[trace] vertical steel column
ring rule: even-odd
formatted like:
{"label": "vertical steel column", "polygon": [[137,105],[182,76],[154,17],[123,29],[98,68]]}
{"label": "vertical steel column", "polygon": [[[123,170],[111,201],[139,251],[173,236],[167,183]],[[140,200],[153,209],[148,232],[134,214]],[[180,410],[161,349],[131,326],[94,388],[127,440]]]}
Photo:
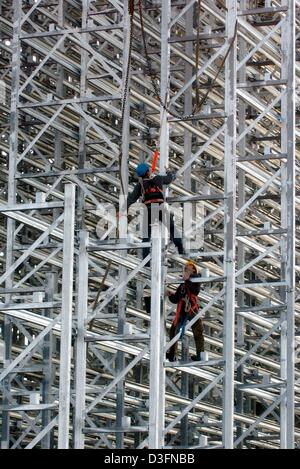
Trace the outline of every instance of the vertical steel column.
{"label": "vertical steel column", "polygon": [[[188,447],[189,441],[189,431],[188,433],[189,424],[188,415],[185,415],[181,420],[180,425],[180,429],[181,447]],[[181,372],[181,396],[185,398],[189,398],[189,374],[187,373]],[[184,337],[182,341],[182,360],[187,362],[189,359],[189,341],[188,337]],[[184,405],[183,408],[184,410]]]}
{"label": "vertical steel column", "polygon": [[[192,137],[191,133],[188,129],[184,129],[184,164],[186,164],[190,159],[192,151]],[[194,30],[193,26],[194,18],[194,5],[192,5],[187,12],[185,16],[186,32],[186,36],[192,36]],[[188,115],[192,114],[192,102],[193,96],[192,91],[192,87],[189,87],[185,93],[184,98],[184,114]],[[191,190],[191,173],[192,169],[191,165],[184,171],[184,186],[187,190]],[[193,66],[189,62],[185,62],[185,80],[187,83],[190,82],[193,76]],[[193,42],[189,41],[186,43],[185,50],[187,57],[193,57],[194,53]],[[189,0],[185,1],[188,5]],[[186,205],[190,208],[189,204]]]}
{"label": "vertical steel column", "polygon": [[58,441],[58,449],[69,449],[69,431],[70,409],[70,394],[71,372],[71,357],[72,319],[73,293],[74,246],[75,203],[75,184],[66,184],[65,189],[64,235],[63,256],[62,298],[62,312],[61,335],[60,358],[59,412]]}
{"label": "vertical steel column", "polygon": [[[75,408],[74,431],[74,445],[75,449],[84,449],[84,442],[85,440],[83,431],[85,420],[85,403],[86,369],[87,347],[85,340],[86,327],[85,326],[85,320],[87,316],[88,294],[88,254],[86,249],[88,242],[88,234],[84,231],[79,231],[79,256],[77,257],[76,274],[76,288],[78,292],[77,311],[77,334],[75,346]],[[89,33],[82,33],[80,38],[81,54],[80,98],[84,99],[87,93],[88,63],[88,53],[86,49],[88,42]],[[79,127],[79,142],[78,165],[78,169],[84,169],[86,165],[86,140],[87,122],[81,115]],[[78,186],[77,191],[77,204],[76,217],[77,229],[82,230],[84,226],[84,214],[85,196],[82,189]],[[81,24],[83,29],[88,28],[88,16],[90,0],[82,0],[82,13]],[[83,111],[87,112],[87,104],[82,104]],[[78,178],[85,178],[79,175]]]}
{"label": "vertical steel column", "polygon": [[[171,0],[162,0],[161,13],[161,86],[161,101],[168,106],[169,98],[170,70],[170,46],[169,42],[170,36],[170,30],[169,26],[171,18]],[[169,131],[168,112],[161,106],[160,123],[161,127],[160,148],[160,173],[165,174],[169,159]]]}
{"label": "vertical steel column", "polygon": [[[81,65],[80,88],[80,95],[81,99],[85,99],[87,94],[88,79],[88,53],[85,46],[88,44],[89,33],[82,33],[80,38],[81,52]],[[87,154],[86,149],[86,141],[87,123],[85,118],[81,116],[80,118],[79,133],[79,143],[78,166],[79,169],[84,169],[86,165],[86,158]],[[84,216],[85,196],[82,188],[77,188],[77,217],[76,215],[77,228],[80,230],[84,228]],[[88,15],[90,0],[82,0],[82,28],[85,29],[88,27]],[[87,104],[82,104],[83,111],[87,112]],[[84,179],[84,176],[79,175],[79,178]]]}
{"label": "vertical steel column", "polygon": [[[184,129],[184,165],[190,160],[192,152],[192,137],[191,133],[188,129]],[[185,203],[183,206],[184,215],[183,230],[184,233],[190,231],[193,215],[192,203]],[[187,12],[185,16],[186,30],[186,36],[192,36],[194,29],[193,25],[194,21],[194,5],[192,5]],[[184,115],[191,115],[193,110],[192,105],[193,105],[192,100],[193,96],[192,91],[192,86],[187,89],[184,95]],[[192,169],[191,165],[184,171],[184,188],[191,192],[191,185],[192,181],[191,177]],[[193,68],[189,62],[185,62],[185,81],[188,83],[193,78]],[[193,42],[188,41],[185,47],[185,51],[188,57],[194,57],[194,51]],[[190,243],[189,239],[186,239],[186,250],[190,249]]]}
{"label": "vertical steel column", "polygon": [[[18,108],[19,100],[20,64],[21,66],[20,53],[20,39],[21,31],[22,3],[17,0],[13,0],[13,27],[12,50],[12,68],[11,91],[10,135],[9,167],[8,170],[8,204],[13,205],[16,200],[16,182],[15,177],[18,152],[19,120],[19,113]],[[15,236],[14,234],[15,228],[15,221],[10,218],[7,219],[6,264],[6,271],[10,268],[14,261],[13,248]],[[4,366],[8,366],[11,360],[12,336],[12,321],[5,315],[4,324],[5,361]],[[10,423],[9,412],[3,411],[1,435],[1,449],[9,449],[10,433]],[[9,405],[10,385],[11,377],[7,377],[3,383],[3,406]],[[5,283],[6,288],[13,288],[13,272],[7,279]],[[6,301],[10,303],[11,295],[6,295]]]}
{"label": "vertical steel column", "polygon": [[232,45],[226,62],[225,77],[225,111],[227,118],[227,122],[225,138],[225,208],[224,212],[225,246],[224,252],[226,287],[224,317],[224,353],[225,367],[223,413],[223,444],[226,449],[233,449],[234,399],[234,346],[235,312],[235,241],[236,233],[235,216],[236,194],[236,73],[237,69],[236,58],[236,39],[233,41],[236,26],[237,16],[237,3],[233,0],[227,0],[227,19],[226,23],[228,43]]}
{"label": "vertical steel column", "polygon": [[[238,196],[237,205],[239,210],[246,203],[246,184],[245,171],[242,169],[238,169]],[[245,344],[244,334],[245,322],[244,318],[238,315],[237,320],[237,346],[244,348]],[[246,105],[244,101],[240,100],[238,104],[239,111],[239,134],[241,135],[245,131],[246,125]],[[237,243],[238,270],[242,269],[245,264],[245,246],[243,242],[239,241]],[[239,37],[239,61],[242,61],[247,52],[247,46],[244,37]],[[244,393],[241,391],[237,391],[237,412],[242,414],[244,410]],[[244,84],[247,80],[247,67],[246,64],[241,67],[239,74],[239,81]],[[246,157],[246,137],[241,140],[239,147],[239,157]],[[238,291],[237,298],[239,307],[245,306],[245,295],[243,291]],[[237,369],[237,380],[243,384],[244,379],[244,366],[242,366]],[[240,10],[247,10],[247,0],[241,0],[240,5]],[[243,429],[243,425],[238,424],[237,431],[237,437],[241,436]],[[241,274],[236,280],[240,283],[244,283],[245,275]],[[243,446],[243,443],[240,444],[240,450]]]}
{"label": "vertical steel column", "polygon": [[[130,75],[128,82],[128,91],[126,96],[125,92],[126,76],[129,64],[130,18],[129,13],[128,0],[124,0],[123,27],[123,38],[124,42],[123,59],[123,77],[122,81],[123,93],[123,100],[126,99],[124,111],[124,118],[122,124],[122,132],[121,153],[122,155],[120,172],[122,181],[121,188],[121,206],[123,206],[123,200],[128,193],[128,169],[129,151],[130,129],[130,99],[129,95],[130,85]],[[119,428],[123,426],[124,410],[125,405],[124,400],[124,378],[118,382],[116,387],[117,391],[117,405],[116,426]],[[125,286],[118,296],[119,300],[118,315],[118,334],[124,334],[124,330],[126,319],[126,300],[127,292]],[[127,238],[127,217],[120,218],[119,236],[124,242]],[[118,351],[116,361],[116,369],[117,373],[121,373],[125,366],[124,352]],[[120,432],[116,434],[116,445],[120,450],[124,445],[124,433]],[[121,265],[119,268],[119,283],[125,281],[127,274],[127,269]]]}
{"label": "vertical steel column", "polygon": [[[287,308],[281,312],[281,319],[282,321],[280,333],[280,376],[283,381],[287,381]],[[286,385],[281,391],[280,414],[280,443],[281,449],[287,449],[287,402]],[[281,184],[281,226],[284,230],[288,228],[287,213],[287,163],[282,165]],[[288,61],[289,45],[287,42],[287,26],[288,16],[286,15],[285,23],[282,28],[282,40],[281,44],[282,52],[282,74],[287,76],[288,68]],[[282,119],[284,123],[281,130],[281,139],[282,151],[287,152],[287,129],[288,125],[287,120],[287,110],[288,104],[286,95],[282,98],[281,107]],[[282,237],[281,242],[281,282],[287,282],[287,237]],[[287,305],[287,285],[280,288],[280,300]]]}
{"label": "vertical steel column", "polygon": [[[190,159],[192,151],[192,137],[191,133],[188,129],[184,129],[184,163],[186,164]],[[186,36],[192,36],[194,30],[193,26],[194,20],[194,4],[188,10],[185,16],[185,30]],[[192,204],[190,203],[183,204],[184,216],[183,225],[185,234],[191,227],[191,223],[193,215]],[[181,421],[181,445],[187,447],[189,442],[188,427],[188,415],[185,415]],[[184,114],[189,116],[192,112],[192,102],[193,96],[192,91],[192,87],[189,87],[185,93],[184,98]],[[181,390],[182,396],[188,398],[189,396],[189,374],[182,372],[181,383]],[[191,189],[191,166],[189,166],[184,173],[184,186],[189,192]],[[188,82],[192,79],[193,73],[193,66],[189,63],[185,61],[185,81]],[[188,57],[193,57],[194,51],[193,42],[188,41],[185,47],[185,51]],[[188,338],[185,339],[187,340],[182,342],[185,355],[183,358],[188,360],[188,353],[189,349],[188,344]],[[186,238],[186,249],[190,249],[190,242]],[[187,6],[190,2],[190,0],[186,0]]]}
{"label": "vertical steel column", "polygon": [[[162,0],[161,7],[161,86],[160,93],[161,101],[168,106],[170,94],[169,86],[170,84],[170,45],[169,41],[170,37],[171,7],[171,0]],[[170,134],[169,135],[170,128],[168,120],[168,114],[166,110],[161,107],[160,114],[160,123],[161,127],[160,142],[160,173],[165,174],[169,164],[169,152],[170,144],[169,140]],[[162,367],[161,374],[161,387],[159,395],[160,404],[159,402],[160,409],[158,427],[164,429],[165,407],[165,373]],[[159,262],[164,265],[166,230],[163,225],[160,229],[160,235],[162,239],[161,243],[161,247],[159,255]],[[161,323],[160,328],[161,332],[159,339],[161,357],[164,356],[165,337],[164,314],[161,314]],[[164,270],[160,281],[164,291],[165,279],[165,273]],[[165,303],[164,302],[164,295],[161,295],[161,311],[164,312]],[[151,295],[151,303],[152,297],[157,295],[152,286]],[[161,434],[161,446],[163,446],[164,438]],[[151,255],[153,259],[154,254]],[[165,191],[166,195],[168,191]]]}
{"label": "vertical steel column", "polygon": [[161,307],[162,285],[161,253],[162,249],[161,228],[159,222],[155,222],[152,226],[152,233],[151,237],[152,245],[152,265],[151,290],[152,294],[151,299],[151,327],[150,331],[151,335],[150,344],[150,373],[149,396],[149,449],[161,449],[163,445],[163,428],[161,414],[163,411],[161,404],[161,394],[164,394],[163,383],[164,368],[163,367],[163,358],[161,344],[161,337],[163,333],[163,311]]}
{"label": "vertical steel column", "polygon": [[[53,334],[51,330],[45,337],[43,343],[43,358],[44,374],[42,384],[42,402],[45,404],[49,404],[51,399],[51,393],[53,382],[52,364],[53,342]],[[46,274],[46,287],[45,302],[54,302],[55,282],[55,273],[50,272]],[[42,427],[45,428],[51,423],[51,409],[46,409],[42,411]],[[41,445],[42,449],[51,449],[51,431],[49,431],[41,441]],[[44,317],[53,317],[53,310],[45,309],[43,313]]]}
{"label": "vertical steel column", "polygon": [[[282,320],[280,340],[280,363],[281,365],[280,376],[283,381],[287,382],[287,310],[281,311],[281,320]],[[280,445],[281,449],[287,449],[287,396],[286,391],[288,387],[284,386],[281,391],[280,416]],[[282,256],[286,256],[287,254],[285,243],[283,240],[282,245]],[[286,263],[282,269],[282,274],[286,280]],[[281,298],[283,301],[287,300],[285,291]],[[283,218],[288,212],[284,211]],[[286,225],[284,222],[283,226]]]}
{"label": "vertical steel column", "polygon": [[[12,335],[12,323],[9,319],[5,317],[3,334],[5,347],[4,352],[4,368],[8,367],[11,362]],[[2,414],[1,437],[1,449],[9,449],[10,439],[10,418],[9,411],[3,411]],[[2,386],[3,392],[3,405],[7,406],[10,402],[10,390],[11,378],[9,377],[4,379]]]}
{"label": "vertical steel column", "polygon": [[[66,161],[66,156],[64,153],[64,133],[58,129],[53,129],[54,145],[54,165],[56,169],[61,169],[63,166],[64,158]],[[64,99],[66,91],[64,83],[66,76],[64,65],[58,62],[56,63],[57,71],[56,96],[60,99]],[[58,0],[57,11],[57,24],[58,28],[63,29],[65,28],[65,16],[66,12],[65,7],[65,0]],[[57,126],[63,127],[64,123],[61,113],[56,119]],[[65,42],[64,40],[58,49],[58,50],[62,55],[66,53]],[[55,220],[59,217],[61,212],[60,209],[53,209],[53,220]],[[57,190],[63,193],[64,188],[62,183],[57,184]],[[59,344],[58,340],[55,336],[54,341],[54,348],[58,350]],[[54,278],[54,281],[58,279],[58,272],[53,274]]]}
{"label": "vertical steel column", "polygon": [[74,430],[75,434],[75,449],[84,449],[84,436],[83,431],[85,419],[85,399],[86,377],[86,367],[87,345],[85,341],[85,334],[86,332],[85,321],[87,317],[88,295],[88,255],[87,251],[88,241],[88,233],[82,230],[80,233],[79,260],[78,264],[79,268],[78,289],[77,318],[76,358],[75,385],[75,426]]}
{"label": "vertical steel column", "polygon": [[282,115],[284,124],[282,135],[282,151],[288,155],[286,167],[284,171],[285,187],[282,187],[283,197],[285,199],[287,236],[286,243],[286,299],[287,303],[286,326],[286,349],[285,353],[286,359],[286,394],[282,403],[281,410],[283,413],[281,443],[282,448],[294,449],[295,411],[295,392],[294,388],[295,378],[295,264],[295,148],[295,65],[296,61],[295,48],[295,4],[294,0],[283,0],[282,5],[288,7],[286,22],[283,27],[282,36],[282,78],[287,80],[287,90],[282,102]]}
{"label": "vertical steel column", "polygon": [[[63,153],[63,135],[61,131],[55,129],[55,139],[54,143],[55,147],[54,158],[55,165],[58,169],[62,167]],[[56,91],[57,95],[60,99],[64,99],[64,66],[57,62],[57,76]],[[57,24],[59,28],[64,29],[65,12],[64,5],[64,0],[59,0],[58,4],[57,15]],[[61,53],[64,53],[64,41],[59,48]],[[56,122],[61,122],[61,120],[58,116]],[[59,189],[62,189],[61,185],[59,185]],[[56,213],[54,210],[54,217]]]}

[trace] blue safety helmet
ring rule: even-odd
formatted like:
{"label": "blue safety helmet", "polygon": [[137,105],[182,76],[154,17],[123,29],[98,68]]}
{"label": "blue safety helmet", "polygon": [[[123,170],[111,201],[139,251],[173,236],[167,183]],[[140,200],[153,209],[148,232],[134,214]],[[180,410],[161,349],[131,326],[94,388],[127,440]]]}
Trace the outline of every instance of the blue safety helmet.
{"label": "blue safety helmet", "polygon": [[149,170],[150,169],[148,164],[144,163],[142,163],[138,165],[136,169],[136,173],[138,177],[142,177],[146,175],[146,174]]}

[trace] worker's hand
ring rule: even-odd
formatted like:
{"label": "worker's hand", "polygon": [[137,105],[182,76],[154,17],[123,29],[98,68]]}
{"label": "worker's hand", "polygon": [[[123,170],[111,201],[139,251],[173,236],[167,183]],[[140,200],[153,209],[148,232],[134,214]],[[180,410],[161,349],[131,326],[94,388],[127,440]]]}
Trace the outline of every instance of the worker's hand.
{"label": "worker's hand", "polygon": [[171,172],[174,182],[177,178],[177,175],[178,171],[176,170],[171,170]]}
{"label": "worker's hand", "polygon": [[165,297],[168,297],[172,295],[172,292],[168,290],[166,290],[165,293]]}

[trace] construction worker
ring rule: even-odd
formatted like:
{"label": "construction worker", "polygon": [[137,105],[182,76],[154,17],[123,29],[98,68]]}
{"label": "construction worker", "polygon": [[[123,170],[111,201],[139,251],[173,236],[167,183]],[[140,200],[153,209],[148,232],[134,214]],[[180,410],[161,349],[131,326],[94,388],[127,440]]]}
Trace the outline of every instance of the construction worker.
{"label": "construction worker", "polygon": [[[176,178],[176,173],[168,171],[166,175],[151,176],[149,164],[143,163],[136,168],[136,174],[139,179],[139,181],[134,188],[133,192],[128,196],[127,203],[127,209],[141,197],[147,208],[148,221],[147,226],[147,235],[143,237],[143,242],[148,242],[151,237],[151,224],[155,217],[155,208],[158,209],[160,221],[167,225],[167,212],[163,205],[165,201],[163,190],[163,186],[170,185]],[[175,227],[173,214],[170,214],[170,238],[174,243],[178,250],[179,254],[184,254],[182,239],[177,235]],[[150,248],[143,248],[143,258],[147,257],[150,251]]]}
{"label": "construction worker", "polygon": [[[167,292],[167,295],[172,304],[177,304],[177,308],[175,318],[172,323],[169,336],[171,340],[177,335],[181,328],[184,332],[185,325],[187,321],[192,319],[198,312],[198,308],[197,297],[200,291],[200,283],[190,281],[198,275],[197,266],[192,261],[188,261],[184,269],[183,279],[184,283],[179,286],[174,294]],[[190,358],[195,361],[201,361],[201,353],[204,352],[204,329],[202,320],[200,318],[193,324],[192,329],[196,347],[196,355],[194,355]],[[177,349],[177,341],[169,350],[167,353],[167,359],[174,362]]]}

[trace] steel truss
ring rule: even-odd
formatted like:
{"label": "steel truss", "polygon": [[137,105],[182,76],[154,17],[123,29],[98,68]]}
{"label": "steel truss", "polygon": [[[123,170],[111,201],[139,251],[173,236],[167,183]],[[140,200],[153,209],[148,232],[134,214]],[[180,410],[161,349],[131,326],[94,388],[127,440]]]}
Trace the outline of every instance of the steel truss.
{"label": "steel truss", "polygon": [[[299,0],[142,1],[144,32],[136,5],[131,36],[128,0],[42,0],[32,1],[4,0],[0,6],[1,188],[0,311],[1,331],[0,368],[1,400],[1,448],[12,448],[293,448],[300,444],[299,295],[299,259],[297,229],[300,210],[299,187],[298,115],[299,111]],[[188,248],[188,223],[192,218],[202,238],[190,254],[201,269],[201,314],[204,318],[208,359],[198,364],[187,360],[194,347],[190,322],[184,338],[176,337],[181,346],[180,360],[171,364],[164,359],[170,345],[166,333],[175,312],[164,298],[164,287],[173,288],[180,282],[184,260],[167,247],[160,225],[152,227],[151,270],[142,259],[140,239],[126,237],[124,217],[118,235],[105,236],[99,204],[118,206],[119,198],[132,187],[134,170],[139,161],[150,160],[155,147],[160,146],[160,172],[173,167],[179,176],[168,192],[168,203],[183,220]],[[151,321],[144,309],[143,296],[151,290]],[[129,94],[124,92],[130,65]],[[132,55],[128,49],[132,37]]]}

